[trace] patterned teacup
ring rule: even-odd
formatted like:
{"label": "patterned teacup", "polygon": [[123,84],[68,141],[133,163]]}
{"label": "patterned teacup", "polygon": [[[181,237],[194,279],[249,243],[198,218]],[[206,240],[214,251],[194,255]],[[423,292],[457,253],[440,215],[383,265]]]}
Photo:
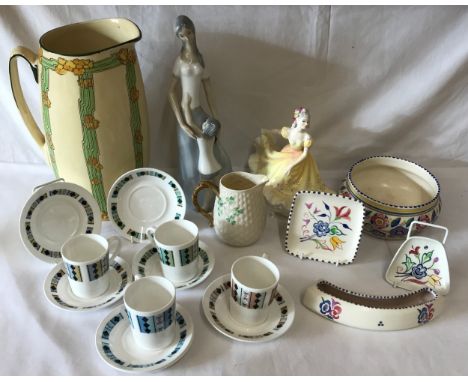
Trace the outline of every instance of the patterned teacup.
{"label": "patterned teacup", "polygon": [[196,276],[198,268],[197,262],[199,251],[199,238],[198,227],[193,223],[187,220],[174,220],[163,223],[156,228],[149,227],[146,234],[153,239],[156,245],[160,258],[163,275],[171,281],[175,283],[183,282],[191,279]]}
{"label": "patterned teacup", "polygon": [[176,294],[175,287],[170,281],[163,277],[159,276],[149,276],[138,279],[126,288],[124,295],[124,301],[134,340],[140,346],[144,348],[159,349],[166,347],[173,341],[175,334]]}
{"label": "patterned teacup", "polygon": [[233,263],[231,270],[231,295],[229,307],[231,315],[236,321],[249,326],[253,326],[263,323],[268,317],[270,305],[274,301],[279,280],[279,270],[271,261],[264,257],[252,256],[246,256],[240,258]]}
{"label": "patterned teacup", "polygon": [[[107,239],[97,234],[82,234],[72,237],[65,242],[61,249],[62,258],[68,276],[69,284],[73,293],[77,296],[83,298],[93,298],[104,294],[109,285],[109,264],[112,259],[120,248],[120,239],[117,237],[112,237]],[[109,254],[109,247],[112,246],[112,255]]]}

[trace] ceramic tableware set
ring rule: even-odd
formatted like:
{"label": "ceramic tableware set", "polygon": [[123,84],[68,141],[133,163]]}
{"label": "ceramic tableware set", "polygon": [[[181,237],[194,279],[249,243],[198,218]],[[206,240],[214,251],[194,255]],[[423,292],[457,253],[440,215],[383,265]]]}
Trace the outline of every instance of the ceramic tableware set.
{"label": "ceramic tableware set", "polygon": [[[189,313],[177,301],[177,293],[204,282],[214,269],[215,257],[207,244],[199,240],[199,227],[185,218],[188,194],[195,209],[206,218],[220,240],[233,247],[253,245],[264,231],[268,206],[282,215],[289,211],[285,245],[286,252],[303,260],[315,260],[339,266],[352,263],[358,254],[362,231],[381,239],[405,239],[384,276],[391,285],[410,291],[396,297],[367,295],[350,291],[322,280],[307,288],[302,304],[324,318],[350,326],[374,330],[408,329],[428,322],[440,313],[441,296],[449,291],[449,269],[444,247],[448,229],[433,225],[441,210],[440,187],[436,178],[421,166],[400,158],[381,156],[362,159],[350,168],[338,194],[333,192],[322,180],[310,150],[313,140],[308,131],[309,113],[305,107],[296,108],[292,126],[262,132],[248,161],[251,172],[234,171],[218,137],[220,122],[201,108],[200,88],[209,93],[208,79],[196,44],[194,23],[186,16],[177,17],[175,33],[182,42],[182,52],[175,62],[169,100],[176,117],[182,186],[165,171],[146,167],[148,152],[146,101],[134,44],[142,37],[139,28],[127,19],[106,19],[63,26],[41,36],[39,55],[21,46],[13,50],[10,62],[11,83],[17,106],[32,136],[44,150],[48,160],[58,180],[36,187],[24,207],[20,219],[20,236],[27,250],[40,260],[55,264],[44,283],[46,299],[58,308],[70,311],[89,311],[104,308],[123,298],[123,303],[109,312],[97,329],[95,340],[99,355],[110,366],[125,372],[153,371],[170,366],[188,352],[195,330]],[[202,310],[209,324],[218,332],[234,340],[255,343],[276,339],[291,327],[295,314],[294,301],[281,283],[279,268],[266,256],[244,256],[233,262],[230,273],[218,277],[207,287],[202,298]],[[18,57],[28,61],[40,86],[44,135],[34,121],[22,94],[17,67]],[[131,265],[118,256],[122,239],[147,244],[134,254]],[[121,236],[106,239],[100,235],[102,219],[108,219]],[[445,231],[442,242],[420,235],[426,226]],[[278,139],[289,140],[286,146],[275,145]],[[176,86],[181,85],[182,99],[177,98]],[[214,116],[211,95],[207,101]]]}
{"label": "ceramic tableware set", "polygon": [[[123,259],[117,256],[121,246],[121,237],[116,236],[106,239],[100,235],[101,217],[97,203],[91,194],[80,186],[59,180],[36,187],[25,205],[20,219],[21,237],[26,248],[39,259],[56,264],[45,280],[44,288],[47,299],[58,308],[71,311],[88,311],[101,309],[124,298],[124,304],[114,309],[102,322],[96,334],[96,346],[103,360],[111,366],[126,372],[157,370],[169,366],[183,356],[190,346],[194,330],[190,315],[183,307],[176,303],[176,289],[188,289],[204,281],[214,268],[215,258],[205,243],[199,241],[198,227],[193,223],[184,219],[186,207],[184,195],[178,182],[168,174],[157,169],[141,168],[125,173],[116,180],[110,189],[107,202],[112,223],[124,237],[134,242],[151,241],[134,256],[132,267]],[[133,272],[136,279],[133,283]]]}

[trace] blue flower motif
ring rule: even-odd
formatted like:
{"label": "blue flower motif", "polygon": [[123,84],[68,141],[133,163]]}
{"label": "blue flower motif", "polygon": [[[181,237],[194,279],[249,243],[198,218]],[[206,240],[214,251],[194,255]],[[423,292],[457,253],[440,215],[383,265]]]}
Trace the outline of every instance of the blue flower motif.
{"label": "blue flower motif", "polygon": [[331,304],[330,300],[322,300],[322,301],[319,306],[320,310],[321,313],[325,315],[329,314],[331,311]]}
{"label": "blue flower motif", "polygon": [[329,224],[323,221],[319,221],[313,224],[313,231],[318,237],[325,236],[330,232]]}
{"label": "blue flower motif", "polygon": [[423,309],[418,309],[419,313],[418,318],[418,323],[425,323],[429,321],[428,316],[428,309],[425,307],[421,308]]}
{"label": "blue flower motif", "polygon": [[418,264],[412,268],[411,275],[417,279],[421,279],[427,276],[427,268],[425,267],[421,264]]}
{"label": "blue flower motif", "polygon": [[407,235],[408,231],[408,229],[402,226],[397,226],[390,231],[390,236],[392,237],[399,236],[403,236]]}

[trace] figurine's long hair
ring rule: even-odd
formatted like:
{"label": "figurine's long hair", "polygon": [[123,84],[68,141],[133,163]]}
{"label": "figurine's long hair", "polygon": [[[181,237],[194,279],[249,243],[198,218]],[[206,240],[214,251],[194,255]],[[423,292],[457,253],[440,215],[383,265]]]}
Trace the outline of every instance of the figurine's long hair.
{"label": "figurine's long hair", "polygon": [[[190,18],[184,15],[180,15],[176,17],[175,28],[175,32],[177,36],[183,27],[190,29],[193,33],[193,49],[197,58],[199,63],[205,68],[205,64],[202,55],[198,49],[196,41],[196,37],[195,28],[194,24]],[[188,42],[183,41],[181,52],[181,57],[183,57],[186,49],[186,44],[192,44],[189,40]]]}
{"label": "figurine's long hair", "polygon": [[309,120],[310,116],[308,110],[304,107],[299,107],[295,109],[294,114],[294,119],[291,128],[293,128],[293,129],[297,127],[297,121],[298,117],[303,116],[305,116],[309,122]]}

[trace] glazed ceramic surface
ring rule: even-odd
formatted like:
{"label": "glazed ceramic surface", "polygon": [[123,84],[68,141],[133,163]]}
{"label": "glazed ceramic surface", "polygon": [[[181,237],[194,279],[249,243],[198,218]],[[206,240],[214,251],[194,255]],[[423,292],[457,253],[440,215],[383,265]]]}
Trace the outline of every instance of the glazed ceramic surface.
{"label": "glazed ceramic surface", "polygon": [[[413,222],[408,233],[407,239],[399,248],[387,270],[385,278],[391,285],[408,290],[417,290],[423,287],[428,287],[433,289],[438,293],[442,295],[448,294],[450,287],[450,282],[449,267],[444,246],[448,232],[447,228],[430,224]],[[432,238],[420,236],[411,236],[412,229],[417,224],[422,224],[445,231],[444,239],[440,242]]]}
{"label": "glazed ceramic surface", "polygon": [[417,327],[427,323],[440,314],[442,301],[434,290],[427,288],[423,288],[418,291],[398,296],[374,296],[353,292],[336,286],[326,281],[320,281],[307,288],[303,298],[303,304],[315,313],[333,322],[357,328],[380,331],[401,330]]}
{"label": "glazed ceramic surface", "polygon": [[285,247],[288,253],[298,257],[337,264],[347,264],[352,263],[359,247],[364,217],[364,207],[362,203],[353,199],[337,195],[308,191],[298,191],[295,196],[290,211],[285,241]]}
{"label": "glazed ceramic surface", "polygon": [[[267,180],[266,176],[251,174],[244,172],[233,172],[223,176],[220,181],[219,187],[209,182],[201,182],[194,192],[192,198],[197,211],[204,215],[214,227],[216,233],[219,238],[226,243],[233,246],[247,246],[252,244],[258,240],[264,229],[266,221],[266,203],[262,191]],[[200,191],[205,188],[207,188],[216,193],[216,198],[214,208],[212,213],[205,210],[200,206],[197,199]]]}
{"label": "glazed ceramic surface", "polygon": [[101,228],[101,216],[98,205],[91,194],[83,188],[73,183],[56,181],[37,187],[24,206],[20,218],[20,237],[27,250],[36,257],[46,262],[55,263],[61,262],[60,250],[65,241],[75,235],[86,233],[99,233]]}
{"label": "glazed ceramic surface", "polygon": [[174,285],[166,278],[159,276],[148,276],[143,278],[137,278],[137,280],[127,287],[124,293],[124,303],[131,329],[134,340],[139,347],[146,348],[152,350],[165,348],[172,342],[176,334],[176,325],[175,321],[176,309],[176,293]]}
{"label": "glazed ceramic surface", "polygon": [[[12,89],[16,102],[26,125],[45,155],[56,176],[80,185],[92,193],[102,211],[103,217],[107,216],[106,199],[107,192],[117,177],[128,170],[145,166],[148,155],[147,110],[142,78],[134,45],[142,37],[139,28],[128,19],[117,18],[90,21],[64,26],[45,33],[40,39],[40,48],[38,56],[25,47],[14,48],[10,60],[10,77]],[[41,102],[43,134],[34,120],[22,94],[17,67],[17,57],[22,57],[28,61],[38,82]]]}
{"label": "glazed ceramic surface", "polygon": [[[405,239],[410,225],[413,221],[433,222],[438,218],[441,208],[440,187],[437,179],[429,171],[414,163],[400,158],[382,156],[363,159],[352,166],[340,190],[340,194],[363,201],[365,208],[365,220],[364,231],[378,238],[391,239]],[[423,225],[418,225],[417,230],[423,229]]]}
{"label": "glazed ceramic surface", "polygon": [[100,296],[93,298],[81,298],[75,295],[71,289],[64,264],[62,263],[57,264],[48,275],[44,284],[44,290],[47,300],[53,305],[59,309],[78,312],[83,311],[92,311],[104,308],[118,301],[122,298],[125,288],[131,280],[131,274],[129,265],[124,260],[116,256],[110,264],[109,275],[109,285],[106,291]]}
{"label": "glazed ceramic surface", "polygon": [[[262,130],[262,134],[255,141],[256,152],[249,156],[248,165],[252,172],[266,175],[269,179],[263,191],[266,199],[274,211],[283,215],[287,216],[293,199],[296,192],[303,190],[317,191],[333,193],[334,191],[327,187],[322,180],[316,162],[312,153],[311,147],[314,141],[309,130],[310,115],[307,109],[302,106],[294,110],[293,122],[291,126],[270,130]],[[280,138],[286,139],[288,144],[284,146],[284,141],[278,142]]]}
{"label": "glazed ceramic surface", "polygon": [[[196,44],[196,33],[193,21],[186,16],[181,15],[176,18],[175,35],[182,41],[182,48],[174,63],[169,94],[169,102],[177,122],[177,137],[179,160],[179,175],[184,191],[189,199],[194,189],[202,179],[218,183],[221,176],[232,171],[231,162],[221,143],[222,139],[220,132],[221,124],[215,112],[214,97],[211,89],[209,72],[205,66],[205,62]],[[214,194],[204,193],[200,196],[199,203],[206,211],[212,211],[214,203]]]}
{"label": "glazed ceramic surface", "polygon": [[[138,275],[141,277],[157,275],[158,276],[162,275],[160,256],[158,250],[151,244],[146,244],[139,252],[134,255],[132,271],[134,275]],[[207,245],[201,241],[199,243],[199,254],[197,260],[197,273],[193,278],[187,281],[178,283],[174,283],[176,289],[181,290],[192,288],[206,280],[206,279],[211,273],[214,267],[215,261],[214,255]]]}
{"label": "glazed ceramic surface", "polygon": [[181,187],[173,177],[161,170],[149,168],[140,168],[126,173],[119,177],[112,186],[109,192],[107,203],[110,212],[109,217],[114,226],[123,236],[132,241],[142,241],[148,239],[146,230],[151,227],[157,226],[166,221],[183,219],[186,211],[186,201]]}
{"label": "glazed ceramic surface", "polygon": [[[120,247],[120,239],[117,237],[112,237],[108,239],[96,234],[81,234],[72,237],[65,242],[61,249],[62,259],[68,275],[70,287],[75,295],[82,298],[93,298],[103,294],[108,289],[109,283],[109,264]],[[115,250],[111,256],[109,251],[110,243],[114,243]]]}
{"label": "glazed ceramic surface", "polygon": [[173,220],[161,224],[156,228],[148,228],[147,233],[154,242],[159,254],[163,275],[173,283],[180,283],[188,281],[194,278],[198,270],[199,238],[198,227],[193,222],[186,220]]}
{"label": "glazed ceramic surface", "polygon": [[120,371],[132,373],[140,373],[159,370],[169,367],[182,358],[189,349],[192,342],[194,333],[192,320],[188,312],[181,306],[177,303],[175,318],[176,322],[175,326],[176,332],[174,339],[169,345],[162,349],[148,349],[140,347],[135,341],[132,335],[130,326],[124,305],[121,305],[110,312],[101,323],[97,329],[95,341],[98,353],[105,363],[114,368]]}
{"label": "glazed ceramic surface", "polygon": [[217,331],[234,340],[244,342],[259,343],[273,340],[286,333],[294,322],[295,312],[295,308],[294,301],[287,291],[280,285],[278,285],[276,297],[272,305],[267,319],[261,324],[253,326],[248,326],[240,323],[231,316],[229,309],[229,301],[231,293],[231,288],[230,273],[218,278],[211,283],[206,290],[203,297],[202,304],[203,311],[208,321]]}
{"label": "glazed ceramic surface", "polygon": [[229,306],[230,314],[234,320],[247,326],[254,326],[259,325],[266,321],[269,315],[271,307],[276,297],[277,290],[280,274],[278,269],[273,262],[264,257],[254,256],[245,256],[236,260],[231,267],[231,297],[229,300]]}

